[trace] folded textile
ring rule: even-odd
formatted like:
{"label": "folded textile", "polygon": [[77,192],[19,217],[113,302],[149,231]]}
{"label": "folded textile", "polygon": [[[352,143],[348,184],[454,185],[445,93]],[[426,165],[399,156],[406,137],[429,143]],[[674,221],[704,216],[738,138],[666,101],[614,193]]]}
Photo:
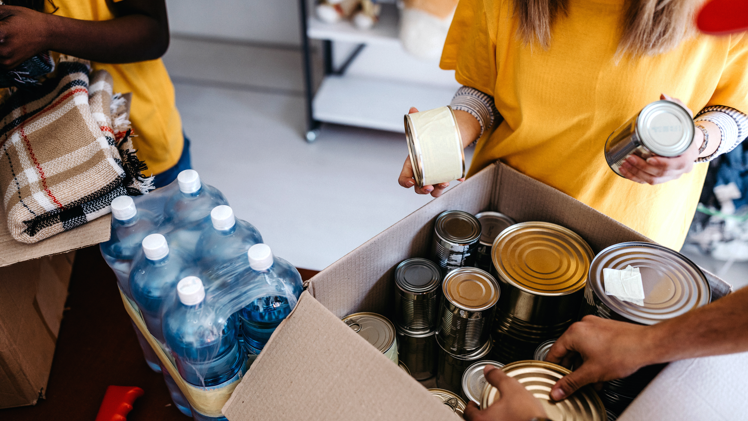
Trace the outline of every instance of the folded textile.
{"label": "folded textile", "polygon": [[0,88],[15,87],[25,89],[29,89],[42,83],[39,79],[55,70],[54,62],[49,52],[36,55],[25,61],[15,68],[0,72]]}
{"label": "folded textile", "polygon": [[141,172],[145,167],[137,158],[130,138],[129,107],[126,97],[112,92],[112,76],[104,70],[91,73],[87,62],[63,56],[59,61],[57,75],[33,89],[15,91],[0,107],[0,191],[9,230],[15,240],[25,243],[35,243],[54,235],[74,228],[108,213],[111,201],[118,196],[143,194],[152,189],[152,178],[143,178]]}

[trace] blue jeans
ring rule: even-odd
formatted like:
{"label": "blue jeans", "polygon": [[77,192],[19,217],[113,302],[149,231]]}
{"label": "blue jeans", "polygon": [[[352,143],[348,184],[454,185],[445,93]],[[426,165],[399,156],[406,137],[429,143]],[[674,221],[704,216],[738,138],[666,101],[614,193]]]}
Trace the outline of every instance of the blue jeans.
{"label": "blue jeans", "polygon": [[155,188],[160,188],[169,184],[175,180],[180,172],[184,170],[191,169],[190,142],[188,138],[184,134],[184,144],[182,153],[178,162],[174,166],[159,174],[155,175],[154,184]]}

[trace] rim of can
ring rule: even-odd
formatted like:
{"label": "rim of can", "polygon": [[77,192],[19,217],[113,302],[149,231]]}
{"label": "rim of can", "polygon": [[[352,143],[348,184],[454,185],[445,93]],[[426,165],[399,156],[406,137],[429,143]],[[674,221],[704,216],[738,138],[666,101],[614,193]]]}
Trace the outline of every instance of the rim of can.
{"label": "rim of can", "polygon": [[[680,155],[692,144],[695,128],[692,118],[686,109],[676,102],[665,100],[659,100],[649,104],[643,108],[637,119],[636,132],[643,145],[655,154],[666,157],[672,157]],[[668,135],[668,141],[663,141],[664,134],[674,132],[670,129],[663,132],[663,127],[670,128],[676,125],[683,128],[680,134],[677,138]],[[662,123],[670,125],[664,127]],[[659,123],[659,127],[655,126]]]}
{"label": "rim of can", "polygon": [[[558,365],[541,361],[526,361],[515,362],[505,365],[502,369],[509,377],[513,377],[526,387],[541,403],[550,419],[569,419],[585,421],[605,421],[607,417],[605,408],[602,401],[591,385],[584,386],[562,401],[551,403],[550,390],[557,381],[572,371]],[[483,410],[500,398],[499,390],[487,382],[481,394],[481,402],[480,406]]]}
{"label": "rim of can", "polygon": [[[711,288],[706,277],[699,267],[686,257],[675,251],[657,244],[644,242],[624,242],[607,247],[597,255],[590,266],[589,283],[598,299],[615,313],[635,323],[650,325],[678,316],[698,307],[708,304],[711,300]],[[624,269],[629,265],[640,268],[645,294],[644,307],[621,300],[605,293],[603,274],[603,268]]]}
{"label": "rim of can", "polygon": [[467,405],[465,401],[458,395],[446,389],[434,388],[427,389],[432,395],[440,400],[445,406],[449,406],[456,413],[462,416]]}
{"label": "rim of can", "polygon": [[557,340],[558,339],[552,339],[544,342],[539,345],[535,350],[533,358],[538,361],[545,361],[545,360],[550,349]]}
{"label": "rim of can", "polygon": [[[407,147],[408,145],[409,155],[413,170],[414,178],[418,186],[423,187],[424,177],[423,156],[420,144],[417,140],[418,136],[412,119],[410,114],[404,114],[404,123]],[[466,174],[466,167],[463,144],[460,131],[458,130],[457,120],[452,107],[448,105],[446,107],[449,111],[455,126],[456,137],[458,141],[458,148],[461,155],[462,169],[460,178],[464,178]]]}
{"label": "rim of can", "polygon": [[493,342],[492,337],[489,336],[489,338],[484,345],[477,349],[467,354],[454,354],[447,350],[442,344],[440,340],[438,334],[435,337],[436,342],[440,349],[446,353],[453,358],[458,360],[465,361],[475,361],[481,358],[483,358],[490,353],[493,348]]}
{"label": "rim of can", "polygon": [[345,316],[342,321],[368,342],[381,352],[385,353],[392,348],[395,343],[396,337],[396,332],[394,324],[384,316],[376,313],[368,312],[359,312]]}
{"label": "rim of can", "polygon": [[590,265],[594,256],[592,249],[584,239],[570,229],[551,223],[534,221],[518,223],[506,229],[497,237],[492,246],[492,261],[501,280],[517,288],[535,295],[548,296],[560,296],[572,294],[584,288],[587,280]]}
{"label": "rim of can", "polygon": [[475,216],[467,212],[459,210],[448,210],[439,214],[435,222],[434,229],[437,236],[447,242],[463,245],[473,244],[479,240],[481,235],[481,224]]}
{"label": "rim of can", "polygon": [[445,276],[442,284],[442,288],[445,299],[455,306],[461,309],[474,312],[486,310],[492,307],[498,302],[501,292],[499,283],[494,277],[487,272],[481,269],[473,267],[462,267],[452,271]]}
{"label": "rim of can", "polygon": [[461,385],[464,396],[479,405],[482,392],[485,387],[486,382],[484,377],[483,370],[487,365],[491,365],[497,368],[502,368],[505,364],[491,360],[481,360],[470,365],[463,374]]}
{"label": "rim of can", "polygon": [[398,364],[399,367],[409,375],[411,375],[411,373],[408,367],[401,361],[399,361]]}
{"label": "rim of can", "polygon": [[437,328],[430,331],[425,332],[417,331],[413,331],[408,329],[398,324],[395,325],[397,335],[400,335],[413,338],[424,338],[428,337],[433,336],[437,333]]}
{"label": "rim of can", "polygon": [[517,223],[510,217],[499,212],[491,211],[485,211],[477,214],[475,216],[481,224],[481,235],[479,243],[491,247],[496,237],[500,235],[503,230]]}
{"label": "rim of can", "polygon": [[430,260],[422,258],[409,258],[399,263],[395,270],[395,279],[397,287],[405,292],[412,293],[426,293],[437,290],[443,277],[437,264]]}

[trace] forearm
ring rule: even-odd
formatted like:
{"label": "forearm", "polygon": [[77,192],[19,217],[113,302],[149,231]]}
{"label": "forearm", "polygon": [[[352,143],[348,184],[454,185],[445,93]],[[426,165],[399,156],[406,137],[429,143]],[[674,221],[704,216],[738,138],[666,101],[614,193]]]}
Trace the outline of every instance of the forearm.
{"label": "forearm", "polygon": [[463,148],[467,147],[479,137],[481,133],[481,126],[478,120],[474,116],[467,112],[458,110],[455,110],[454,112],[463,145]]}

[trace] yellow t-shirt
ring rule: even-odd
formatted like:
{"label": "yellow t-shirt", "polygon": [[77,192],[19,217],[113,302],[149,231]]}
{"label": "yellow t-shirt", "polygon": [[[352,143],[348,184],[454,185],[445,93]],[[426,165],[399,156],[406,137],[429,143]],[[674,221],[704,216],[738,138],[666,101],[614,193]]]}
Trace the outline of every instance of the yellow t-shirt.
{"label": "yellow t-shirt", "polygon": [[[114,92],[125,93],[132,92],[131,114],[130,118],[135,136],[133,142],[138,151],[138,157],[148,165],[148,172],[155,174],[163,172],[176,164],[181,156],[183,145],[183,136],[181,119],[175,104],[174,88],[161,59],[149,61],[125,64],[112,64],[92,63],[93,68],[106,70],[112,75],[114,83]],[[90,0],[86,1],[66,0],[55,0],[53,5],[49,2],[45,2],[45,12],[60,16],[83,20],[96,21],[110,20],[116,18],[109,9],[106,0]]]}
{"label": "yellow t-shirt", "polygon": [[477,143],[469,175],[500,159],[514,168],[575,198],[660,243],[676,250],[682,246],[696,208],[708,165],[698,163],[692,172],[670,182],[655,186],[638,184],[618,176],[606,164],[603,151],[607,136],[663,93],[680,99],[696,112],[708,105],[725,105],[746,112],[748,107],[748,38],[741,35],[727,37],[697,36],[681,43],[676,49],[658,56],[616,62],[614,58],[620,35],[619,29],[624,0],[569,0],[568,16],[560,16],[554,24],[550,49],[524,45],[515,35],[517,26],[508,0],[460,0],[441,58],[441,68],[456,70],[457,81],[493,96],[498,110],[506,121]]}

